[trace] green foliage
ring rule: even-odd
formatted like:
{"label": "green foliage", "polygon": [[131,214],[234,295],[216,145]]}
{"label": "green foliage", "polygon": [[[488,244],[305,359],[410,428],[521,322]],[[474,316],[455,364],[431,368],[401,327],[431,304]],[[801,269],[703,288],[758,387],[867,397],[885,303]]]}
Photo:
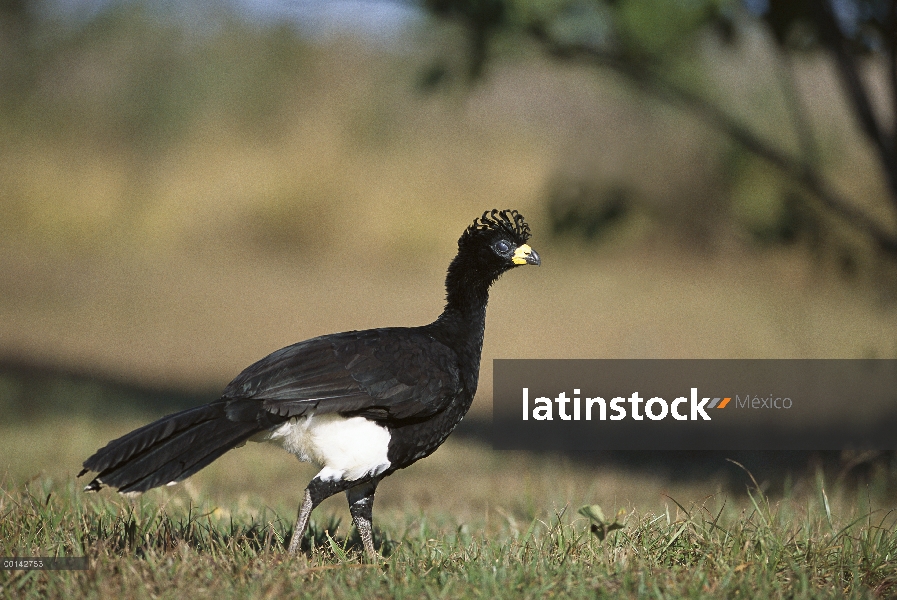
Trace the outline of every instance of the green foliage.
{"label": "green foliage", "polygon": [[613,520],[607,519],[599,505],[595,504],[581,507],[577,512],[590,520],[590,531],[597,536],[599,540],[604,541],[608,534],[616,530],[623,529],[625,525],[618,520],[626,515],[624,508],[618,511]]}
{"label": "green foliage", "polygon": [[703,30],[728,2],[717,0],[694,0],[680,1],[658,0],[621,0],[617,3],[616,14],[617,25],[621,33],[620,37],[625,41],[632,52],[661,58],[691,45],[699,33]]}
{"label": "green foliage", "polygon": [[509,16],[502,24],[503,31],[525,33],[536,29],[550,34],[551,40],[582,44],[632,58],[649,58],[660,61],[668,60],[681,51],[690,49],[708,26],[731,25],[732,15],[737,11],[737,2],[733,0],[509,0],[506,4],[506,11]]}

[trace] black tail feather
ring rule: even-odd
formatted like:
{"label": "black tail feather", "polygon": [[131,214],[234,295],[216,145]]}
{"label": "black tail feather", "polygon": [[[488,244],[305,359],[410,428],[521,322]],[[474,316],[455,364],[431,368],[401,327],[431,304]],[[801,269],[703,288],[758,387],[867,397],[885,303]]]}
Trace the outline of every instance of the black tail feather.
{"label": "black tail feather", "polygon": [[257,419],[231,420],[228,416],[228,405],[235,401],[220,400],[206,405],[169,415],[110,442],[83,463],[84,469],[79,476],[91,470],[98,475],[86,486],[86,490],[95,491],[106,485],[118,488],[120,492],[141,492],[162,485],[183,480],[206,466],[229,450],[240,445],[253,435],[266,429]]}

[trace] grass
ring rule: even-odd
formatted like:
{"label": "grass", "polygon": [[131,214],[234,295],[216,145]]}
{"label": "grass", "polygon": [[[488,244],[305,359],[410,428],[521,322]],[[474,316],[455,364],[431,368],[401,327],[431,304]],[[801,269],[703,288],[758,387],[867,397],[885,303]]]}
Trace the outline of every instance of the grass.
{"label": "grass", "polygon": [[[432,457],[385,481],[378,496],[375,538],[385,558],[377,565],[365,560],[342,498],[331,499],[317,509],[301,555],[292,559],[285,552],[301,487],[310,475],[274,448],[256,445],[231,453],[184,484],[128,499],[111,492],[82,494],[71,455],[119,432],[126,423],[90,427],[78,422],[70,424],[36,423],[7,427],[0,450],[8,457],[14,443],[48,438],[48,431],[58,431],[57,440],[34,445],[9,465],[0,485],[0,556],[88,555],[89,571],[0,571],[0,595],[20,597],[325,597],[688,597],[854,598],[893,597],[897,591],[897,516],[883,507],[893,503],[894,472],[880,471],[866,487],[827,482],[822,472],[803,478],[775,500],[759,490],[766,486],[734,465],[724,463],[742,475],[747,491],[725,491],[712,482],[666,482],[635,470],[628,472],[573,463],[562,458],[500,453],[466,440],[452,440]],[[623,527],[609,527],[603,540],[589,531],[596,522],[576,512],[578,505],[600,503]]]}
{"label": "grass", "polygon": [[629,513],[621,530],[611,533],[603,542],[589,533],[586,523],[563,512],[534,519],[521,530],[507,523],[487,535],[464,526],[446,530],[417,515],[387,525],[393,532],[378,531],[384,559],[379,565],[364,562],[359,544],[336,519],[314,522],[304,555],[292,559],[283,551],[290,534],[289,518],[270,513],[254,519],[243,514],[220,520],[206,507],[192,505],[173,510],[146,499],[130,502],[123,499],[85,497],[71,481],[59,486],[40,479],[2,498],[4,555],[89,555],[92,569],[84,572],[15,572],[2,574],[3,591],[24,597],[71,596],[171,597],[184,594],[210,596],[279,596],[285,593],[323,597],[523,597],[612,595],[670,597],[890,597],[897,589],[897,531],[891,514],[853,514],[841,519],[827,511],[823,501],[771,505],[758,495],[750,494],[752,509],[737,511],[699,505],[669,513]]}

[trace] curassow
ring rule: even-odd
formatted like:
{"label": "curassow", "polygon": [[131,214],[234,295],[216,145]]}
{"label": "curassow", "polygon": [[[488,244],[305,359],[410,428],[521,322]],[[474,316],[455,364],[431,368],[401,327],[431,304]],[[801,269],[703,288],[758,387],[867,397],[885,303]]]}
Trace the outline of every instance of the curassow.
{"label": "curassow", "polygon": [[458,241],[458,252],[446,272],[446,308],[433,323],[418,327],[396,327],[339,333],[314,338],[280,349],[245,369],[226,387],[220,400],[170,415],[116,439],[84,461],[80,476],[90,471],[98,473],[84,490],[96,491],[106,484],[122,493],[139,492],[183,480],[247,440],[277,442],[302,461],[315,463],[322,469],[307,486],[289,546],[290,554],[298,551],[312,510],[325,498],[344,491],[367,555],[376,557],[372,535],[372,511],[375,489],[382,478],[431,454],[457,426],[470,407],[477,388],[489,286],[505,272],[519,265],[540,265],[540,257],[527,243],[531,231],[522,216],[514,210],[491,210],[468,227]]}

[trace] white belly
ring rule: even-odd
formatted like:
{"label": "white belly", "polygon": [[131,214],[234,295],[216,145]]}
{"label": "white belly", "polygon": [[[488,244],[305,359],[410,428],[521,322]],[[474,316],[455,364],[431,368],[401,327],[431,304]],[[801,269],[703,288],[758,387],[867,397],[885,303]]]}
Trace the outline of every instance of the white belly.
{"label": "white belly", "polygon": [[363,417],[344,417],[336,414],[312,415],[293,419],[258,437],[255,441],[268,441],[279,444],[302,461],[316,464],[323,469],[317,476],[324,480],[356,480],[369,475],[377,475],[389,468],[390,462],[387,457],[390,435],[387,429]]}

